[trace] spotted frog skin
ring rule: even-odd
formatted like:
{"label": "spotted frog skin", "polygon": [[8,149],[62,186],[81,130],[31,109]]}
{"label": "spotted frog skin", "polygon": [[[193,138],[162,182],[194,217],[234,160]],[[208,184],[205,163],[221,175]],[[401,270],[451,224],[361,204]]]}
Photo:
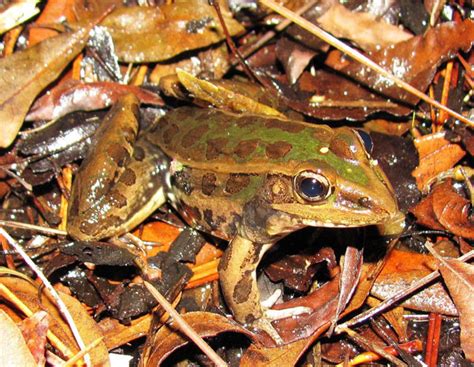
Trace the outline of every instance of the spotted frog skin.
{"label": "spotted frog skin", "polygon": [[[219,266],[220,282],[225,300],[237,321],[246,324],[261,325],[267,321],[256,283],[256,269],[265,252],[279,240],[290,233],[307,226],[324,227],[356,227],[383,223],[400,214],[392,189],[383,172],[365,149],[360,134],[352,129],[343,127],[333,129],[327,126],[252,115],[237,115],[215,110],[184,107],[169,111],[157,124],[134,139],[137,133],[138,103],[135,97],[127,96],[111,111],[98,132],[97,143],[81,167],[74,182],[68,221],[68,231],[73,237],[84,240],[93,240],[121,234],[134,228],[158,207],[168,200],[192,227],[230,241]],[[113,115],[125,114],[120,119],[123,125],[110,123]]]}

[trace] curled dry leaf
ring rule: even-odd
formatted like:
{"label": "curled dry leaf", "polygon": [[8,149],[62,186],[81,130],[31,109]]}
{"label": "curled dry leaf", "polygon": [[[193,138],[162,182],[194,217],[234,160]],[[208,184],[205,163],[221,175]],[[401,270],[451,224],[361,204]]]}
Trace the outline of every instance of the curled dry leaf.
{"label": "curled dry leaf", "polygon": [[[181,0],[174,3],[157,7],[126,7],[118,9],[106,18],[102,24],[107,27],[114,40],[117,55],[120,61],[134,63],[164,61],[185,51],[202,48],[223,41],[225,37],[214,8],[205,1],[198,0],[186,1]],[[243,31],[243,27],[226,12],[223,12],[224,20],[231,36],[235,35]]]}
{"label": "curled dry leaf", "polygon": [[456,235],[470,239],[474,239],[474,222],[471,217],[470,213],[471,209],[471,203],[466,198],[462,196],[454,190],[451,179],[435,186],[430,194],[410,210],[416,216],[419,223],[433,229],[445,229]]}
{"label": "curled dry leaf", "polygon": [[353,41],[366,51],[375,50],[380,47],[385,48],[389,46],[409,39],[413,37],[410,33],[405,31],[399,27],[378,19],[375,15],[369,13],[357,12],[353,12],[337,2],[331,6],[317,21],[323,29],[331,33],[338,38],[346,38]]}
{"label": "curled dry leaf", "polygon": [[226,109],[236,113],[246,113],[280,117],[286,119],[285,115],[276,110],[253,99],[226,88],[217,84],[199,79],[188,73],[182,70],[177,70],[177,74],[180,81],[188,91],[192,93],[197,98],[208,102],[220,109]]}
{"label": "curled dry leaf", "polygon": [[132,93],[143,103],[157,106],[161,106],[165,103],[159,96],[151,92],[135,86],[108,82],[83,83],[72,79],[64,82],[55,87],[51,91],[40,98],[34,103],[26,117],[26,121],[37,120],[46,120],[57,119],[71,112],[82,110],[88,111],[106,108],[113,104],[120,98],[127,94]]}
{"label": "curled dry leaf", "polygon": [[424,190],[430,181],[439,174],[453,167],[465,154],[464,150],[457,144],[452,144],[444,137],[444,133],[435,133],[423,136],[414,140],[414,142],[419,154],[419,165],[413,170],[412,174],[415,178],[419,189]]}
{"label": "curled dry leaf", "polygon": [[[226,332],[230,332],[239,333],[251,338],[252,334],[248,331],[236,323],[225,317],[217,314],[205,312],[190,312],[183,315],[183,319],[202,337],[211,337]],[[148,343],[150,350],[144,354],[149,356],[143,365],[152,366],[158,366],[174,351],[190,341],[174,328],[173,324],[169,325],[167,324],[161,327],[155,335],[151,336],[152,340]]]}
{"label": "curled dry leaf", "polygon": [[474,362],[474,304],[472,301],[472,296],[474,293],[474,266],[454,259],[440,261],[440,268],[441,274],[449,290],[449,292],[459,312],[461,327],[461,345],[466,356],[471,362]]}
{"label": "curled dry leaf", "polygon": [[21,127],[30,106],[36,96],[49,84],[58,77],[63,70],[83,48],[87,40],[89,32],[93,25],[92,23],[73,32],[68,32],[46,40],[30,48],[15,53],[0,60],[0,75],[2,87],[0,91],[0,119],[3,123],[3,130],[0,136],[0,147],[7,147],[12,143]]}

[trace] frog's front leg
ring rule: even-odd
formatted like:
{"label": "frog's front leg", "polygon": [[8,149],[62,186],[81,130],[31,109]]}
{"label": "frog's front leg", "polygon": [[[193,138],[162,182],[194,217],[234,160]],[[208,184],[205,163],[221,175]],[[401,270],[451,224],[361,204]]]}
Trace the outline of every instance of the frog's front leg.
{"label": "frog's front leg", "polygon": [[267,319],[264,311],[260,302],[260,294],[257,286],[256,275],[257,266],[265,253],[273,244],[257,244],[243,237],[238,235],[230,243],[221,260],[219,268],[219,274],[221,287],[227,304],[237,321],[243,324],[253,325],[267,332],[276,340],[280,338]]}

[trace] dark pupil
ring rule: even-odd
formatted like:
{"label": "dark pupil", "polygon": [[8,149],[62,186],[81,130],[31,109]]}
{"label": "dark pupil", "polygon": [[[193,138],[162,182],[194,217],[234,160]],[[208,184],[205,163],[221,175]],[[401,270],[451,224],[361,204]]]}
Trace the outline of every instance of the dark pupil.
{"label": "dark pupil", "polygon": [[363,130],[357,130],[357,132],[361,138],[363,142],[365,148],[368,153],[371,153],[373,149],[373,142],[369,134]]}
{"label": "dark pupil", "polygon": [[304,178],[300,183],[300,189],[303,194],[308,197],[311,198],[322,196],[325,194],[325,190],[326,190],[325,186],[319,181],[315,178]]}

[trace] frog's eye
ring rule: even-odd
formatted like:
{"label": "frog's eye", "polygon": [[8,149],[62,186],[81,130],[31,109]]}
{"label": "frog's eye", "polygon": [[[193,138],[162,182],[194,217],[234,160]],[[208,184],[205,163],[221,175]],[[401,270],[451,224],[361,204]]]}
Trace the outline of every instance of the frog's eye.
{"label": "frog's eye", "polygon": [[320,174],[310,171],[303,171],[296,176],[294,183],[295,189],[299,196],[305,200],[313,202],[320,201],[326,199],[331,193],[331,185],[328,179],[324,176]]}
{"label": "frog's eye", "polygon": [[374,146],[372,139],[369,134],[365,131],[360,129],[355,129],[355,131],[359,136],[366,150],[369,154],[371,154]]}

